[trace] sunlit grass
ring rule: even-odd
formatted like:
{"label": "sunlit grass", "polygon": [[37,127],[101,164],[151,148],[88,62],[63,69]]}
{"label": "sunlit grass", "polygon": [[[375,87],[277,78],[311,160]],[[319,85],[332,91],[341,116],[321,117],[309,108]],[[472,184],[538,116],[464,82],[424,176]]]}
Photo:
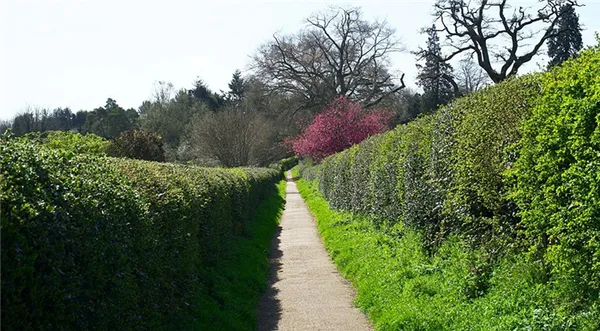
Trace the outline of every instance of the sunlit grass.
{"label": "sunlit grass", "polygon": [[504,257],[485,270],[480,251],[470,249],[455,238],[448,239],[433,256],[429,256],[422,247],[422,239],[418,233],[398,226],[385,232],[375,229],[370,221],[365,217],[332,210],[317,188],[316,182],[299,180],[297,184],[301,194],[317,219],[318,227],[327,249],[341,273],[353,283],[357,290],[356,304],[366,313],[378,330],[591,330],[597,330],[600,317],[597,305],[573,315],[555,306],[553,286],[548,282],[542,267],[527,263],[525,253]]}

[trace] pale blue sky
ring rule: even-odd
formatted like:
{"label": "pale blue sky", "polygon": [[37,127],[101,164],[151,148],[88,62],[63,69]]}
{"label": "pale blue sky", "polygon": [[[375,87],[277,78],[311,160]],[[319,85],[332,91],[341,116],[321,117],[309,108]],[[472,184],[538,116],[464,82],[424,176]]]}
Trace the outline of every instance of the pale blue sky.
{"label": "pale blue sky", "polygon": [[[411,51],[424,44],[425,36],[419,34],[419,29],[432,23],[430,14],[433,1],[417,0],[410,1],[332,2],[217,2],[189,1],[72,1],[51,1],[3,0],[0,4],[0,119],[8,119],[29,106],[54,108],[68,106],[74,110],[85,109],[89,110],[102,105],[108,97],[115,99],[121,106],[138,108],[142,101],[150,97],[155,81],[162,80],[172,82],[176,88],[190,88],[196,77],[201,77],[213,90],[226,89],[234,69],[246,69],[251,56],[259,45],[269,40],[274,32],[291,33],[303,27],[303,19],[314,12],[325,9],[331,4],[360,6],[368,19],[387,19],[407,49]],[[600,1],[580,1],[587,6],[579,9],[580,21],[585,27],[584,44],[593,44],[593,31],[600,31]],[[392,69],[406,73],[406,83],[413,88],[416,72],[414,55],[406,53],[392,56]],[[518,5],[536,3],[531,1],[509,1]],[[545,63],[545,59],[539,56],[533,62]],[[535,70],[535,63],[526,69]]]}

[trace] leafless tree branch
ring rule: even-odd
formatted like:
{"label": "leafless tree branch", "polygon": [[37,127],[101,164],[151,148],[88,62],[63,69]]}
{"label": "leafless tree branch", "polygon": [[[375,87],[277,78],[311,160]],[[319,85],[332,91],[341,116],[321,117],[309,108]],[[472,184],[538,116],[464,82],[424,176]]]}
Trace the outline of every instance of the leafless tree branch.
{"label": "leafless tree branch", "polygon": [[281,91],[292,97],[298,97],[303,100],[298,110],[323,107],[336,96],[344,95],[369,107],[377,104],[390,95],[396,93],[405,87],[402,76],[399,80],[388,72],[388,55],[401,49],[399,43],[394,37],[394,30],[390,28],[386,22],[369,22],[363,19],[359,9],[336,8],[331,11],[317,14],[307,19],[305,29],[299,33],[287,36],[274,36],[272,41],[262,46],[254,57],[252,66],[255,76],[260,78],[271,89]]}
{"label": "leafless tree branch", "polygon": [[[521,7],[514,9],[507,4],[507,0],[480,0],[476,1],[454,0],[436,0],[434,18],[441,23],[441,27],[437,30],[446,34],[447,46],[454,50],[444,59],[449,60],[459,54],[466,52],[473,52],[479,65],[487,74],[492,81],[496,83],[516,74],[520,68],[537,54],[547,39],[557,35],[554,28],[563,13],[559,8],[564,4],[579,6],[576,0],[542,0],[543,5],[537,10],[535,15],[531,14],[532,9]],[[496,69],[494,60],[502,60],[500,68]],[[533,47],[526,49],[528,40],[534,40]],[[496,51],[498,43],[509,45]]]}

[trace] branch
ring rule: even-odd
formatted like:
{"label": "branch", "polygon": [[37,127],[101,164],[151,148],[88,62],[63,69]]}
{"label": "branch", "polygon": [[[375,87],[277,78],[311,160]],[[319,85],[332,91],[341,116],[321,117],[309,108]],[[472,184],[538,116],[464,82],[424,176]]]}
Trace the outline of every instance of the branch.
{"label": "branch", "polygon": [[368,108],[369,108],[379,103],[386,97],[392,94],[394,94],[406,87],[404,82],[404,78],[405,74],[403,73],[400,79],[401,85],[397,87],[391,91],[382,95],[378,98],[375,100],[368,103],[363,107]]}

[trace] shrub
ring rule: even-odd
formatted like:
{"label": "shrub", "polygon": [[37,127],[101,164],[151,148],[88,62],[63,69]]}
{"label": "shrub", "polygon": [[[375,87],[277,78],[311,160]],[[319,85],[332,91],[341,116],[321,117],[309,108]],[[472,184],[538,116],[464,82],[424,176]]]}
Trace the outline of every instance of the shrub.
{"label": "shrub", "polygon": [[279,162],[282,166],[282,170],[285,171],[289,170],[296,166],[298,163],[298,158],[294,156],[288,158],[286,158],[279,161]]}
{"label": "shrub", "polygon": [[84,134],[68,131],[46,131],[44,132],[31,132],[26,135],[27,138],[46,145],[51,148],[60,149],[77,153],[82,153],[100,155],[105,155],[110,142],[107,140],[101,137],[91,133]]}
{"label": "shrub", "polygon": [[308,158],[304,159],[298,160],[298,164],[296,168],[298,172],[299,177],[304,178],[311,181],[317,179],[319,175],[318,173],[319,167],[319,166],[313,163],[312,159]]}
{"label": "shrub", "polygon": [[[342,208],[352,210],[355,212],[371,212],[372,196],[370,186],[370,175],[369,166],[377,150],[377,144],[381,137],[377,135],[369,138],[355,148],[357,149],[354,159],[353,165],[351,169],[352,183],[351,191],[352,199],[352,204],[348,206],[342,206]],[[326,173],[322,173],[323,178]]]}
{"label": "shrub", "polygon": [[255,166],[267,166],[282,157],[285,150],[278,142],[277,122],[273,119],[266,116],[261,112],[246,105],[240,105],[227,107],[216,112],[210,112],[194,118],[190,126],[189,135],[189,141],[191,152],[199,162],[205,163],[209,160],[217,161],[219,165],[226,167]]}
{"label": "shrub", "polygon": [[389,122],[394,114],[390,111],[383,110],[371,111],[365,110],[360,104],[349,101],[346,97],[342,96],[335,99],[326,107],[324,111],[316,116],[310,125],[309,125],[302,130],[301,134],[286,142],[290,147],[298,156],[309,157],[319,160],[324,157],[340,151],[364,140],[369,136],[386,131]]}
{"label": "shrub", "polygon": [[270,164],[269,167],[270,168],[276,169],[282,171],[280,172],[285,172],[291,169],[297,165],[299,161],[297,157],[293,156],[288,158],[282,159],[279,161],[275,163]]}
{"label": "shrub", "polygon": [[249,221],[263,198],[272,191],[281,174],[274,169],[215,169],[93,156],[46,148],[22,139],[0,139],[0,195],[2,227],[2,320],[4,329],[174,329],[191,328],[196,308],[207,294],[217,292],[206,276],[238,237],[248,235]]}
{"label": "shrub", "polygon": [[121,157],[152,161],[165,162],[165,153],[162,138],[159,136],[153,133],[141,130],[132,129],[127,131],[121,132],[118,137],[114,138],[111,142],[108,148],[108,155],[115,157]]}
{"label": "shrub", "polygon": [[507,236],[514,236],[518,219],[514,202],[507,198],[508,190],[504,183],[503,172],[510,167],[516,157],[511,146],[521,138],[519,123],[531,116],[531,108],[537,101],[540,91],[539,75],[529,75],[515,79],[510,79],[487,89],[473,93],[452,103],[447,110],[451,115],[449,124],[452,128],[452,133],[446,137],[452,144],[447,156],[449,163],[448,171],[453,175],[446,194],[445,212],[446,217],[444,226],[447,231],[456,231],[466,234],[471,241],[502,245]]}
{"label": "shrub", "polygon": [[532,245],[544,252],[545,258],[551,265],[557,281],[576,303],[598,295],[600,288],[600,48],[584,51],[579,57],[553,70],[542,78],[542,97],[533,108],[533,115],[523,123],[523,138],[519,141],[520,155],[516,161],[512,172],[516,185],[514,196],[518,204],[525,234]]}
{"label": "shrub", "polygon": [[403,157],[403,162],[397,165],[399,174],[396,190],[403,193],[400,200],[395,202],[396,208],[402,208],[402,213],[398,215],[403,217],[404,224],[417,229],[422,229],[423,233],[425,246],[429,248],[437,244],[437,240],[440,233],[441,219],[440,215],[441,207],[440,199],[437,194],[438,190],[433,181],[435,177],[430,167],[433,163],[432,135],[436,118],[432,116],[426,116],[417,119],[406,126],[402,141]]}
{"label": "shrub", "polygon": [[397,191],[398,186],[396,184],[400,168],[398,165],[402,160],[402,155],[397,152],[400,147],[401,130],[395,130],[394,133],[379,136],[373,141],[377,148],[377,153],[372,153],[370,161],[368,165],[368,203],[369,211],[379,223],[383,221],[394,223],[398,220],[402,212],[401,205],[397,203],[402,194]]}

